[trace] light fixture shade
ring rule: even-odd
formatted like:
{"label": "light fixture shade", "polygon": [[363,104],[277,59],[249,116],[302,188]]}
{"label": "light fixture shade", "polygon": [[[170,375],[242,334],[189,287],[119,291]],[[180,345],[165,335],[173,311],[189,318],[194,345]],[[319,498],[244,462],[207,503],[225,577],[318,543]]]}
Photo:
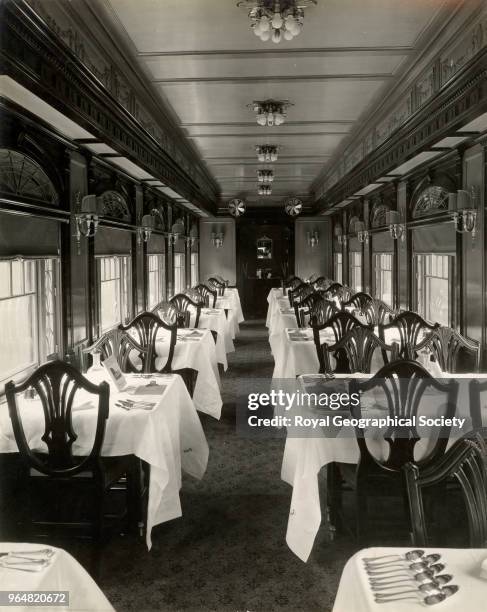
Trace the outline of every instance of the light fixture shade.
{"label": "light fixture shade", "polygon": [[228,210],[231,215],[235,217],[240,216],[244,214],[246,210],[246,206],[244,201],[237,198],[233,198],[228,204]]}
{"label": "light fixture shade", "polygon": [[354,227],[356,233],[363,232],[365,231],[365,223],[362,221],[356,221]]}
{"label": "light fixture shade", "polygon": [[260,20],[261,31],[264,32],[269,32],[270,30],[270,24],[269,20],[267,16],[263,15]]}
{"label": "light fixture shade", "polygon": [[191,226],[190,233],[191,234],[189,234],[191,238],[197,238],[198,236],[198,228],[196,224],[194,224]]}
{"label": "light fixture shade", "polygon": [[266,42],[270,40],[271,35],[270,30],[266,30],[268,31],[263,31],[260,36],[260,39],[264,42]]}
{"label": "light fixture shade", "polygon": [[257,115],[257,123],[262,126],[265,126],[267,122],[267,118],[265,114],[261,112]]}
{"label": "light fixture shade", "polygon": [[276,11],[272,19],[271,23],[273,27],[273,28],[277,29],[281,28],[283,24],[283,20],[281,15],[280,13]]}
{"label": "light fixture shade", "polygon": [[284,34],[283,35],[285,39],[285,40],[289,41],[293,39],[294,37],[293,33],[289,30],[285,30]]}
{"label": "light fixture shade", "polygon": [[290,216],[297,216],[301,213],[303,205],[302,201],[298,198],[290,198],[285,205],[285,212]]}
{"label": "light fixture shade", "polygon": [[184,223],[179,219],[172,225],[172,230],[170,231],[174,234],[180,235],[184,233]]}
{"label": "light fixture shade", "polygon": [[274,31],[272,35],[272,42],[276,44],[280,42],[281,40],[281,30],[279,29],[274,29]]}
{"label": "light fixture shade", "polygon": [[88,195],[83,197],[81,201],[80,212],[84,214],[91,214],[96,215],[101,214],[102,207],[100,202],[96,195]]}
{"label": "light fixture shade", "polygon": [[154,218],[152,215],[148,214],[149,215],[143,215],[141,222],[141,224],[142,228],[147,229],[153,229],[154,227]]}

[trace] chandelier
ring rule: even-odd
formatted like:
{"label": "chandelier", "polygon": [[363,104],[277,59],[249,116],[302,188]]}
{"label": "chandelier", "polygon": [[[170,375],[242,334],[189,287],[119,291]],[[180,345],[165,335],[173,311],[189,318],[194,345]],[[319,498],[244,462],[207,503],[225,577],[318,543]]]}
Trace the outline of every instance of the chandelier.
{"label": "chandelier", "polygon": [[269,99],[270,100],[259,101],[255,101],[248,105],[248,106],[252,108],[256,114],[256,120],[259,125],[271,127],[275,125],[278,126],[284,123],[285,119],[285,109],[293,104],[288,101],[280,101]]}
{"label": "chandelier", "polygon": [[272,193],[272,189],[271,185],[265,184],[261,185],[260,185],[258,189],[258,195],[264,196],[271,195]]}
{"label": "chandelier", "polygon": [[230,200],[228,204],[228,210],[231,215],[235,217],[241,216],[245,213],[246,209],[246,205],[244,201],[238,198],[233,198],[235,199]]}
{"label": "chandelier", "polygon": [[259,163],[260,162],[273,162],[277,161],[278,157],[278,151],[279,147],[275,145],[264,145],[260,146],[255,146]]}
{"label": "chandelier", "polygon": [[258,179],[259,183],[272,183],[274,180],[274,174],[273,170],[267,169],[260,169],[257,171]]}
{"label": "chandelier", "polygon": [[317,0],[241,0],[236,6],[249,9],[248,14],[254,34],[264,42],[271,40],[277,44],[283,39],[290,41],[301,32],[304,21],[304,9],[309,6],[317,4]]}

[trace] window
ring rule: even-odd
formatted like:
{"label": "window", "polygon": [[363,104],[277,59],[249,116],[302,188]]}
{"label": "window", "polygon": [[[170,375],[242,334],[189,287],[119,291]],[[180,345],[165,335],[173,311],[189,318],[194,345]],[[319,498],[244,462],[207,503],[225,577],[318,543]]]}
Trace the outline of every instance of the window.
{"label": "window", "polygon": [[393,253],[374,253],[375,286],[375,297],[380,299],[388,305],[392,306],[393,300],[393,289],[392,285],[393,273],[392,269],[393,261]]}
{"label": "window", "polygon": [[36,367],[47,360],[56,356],[59,351],[60,327],[60,312],[58,296],[59,276],[59,262],[55,259],[0,260],[0,327],[2,335],[2,349],[0,353],[0,381],[2,385],[10,379],[20,380],[26,376]]}
{"label": "window", "polygon": [[334,260],[334,275],[333,279],[335,282],[342,283],[342,263],[343,265],[342,258],[342,253],[335,252],[333,256]]}
{"label": "window", "polygon": [[185,255],[182,253],[174,253],[174,295],[182,292],[186,288],[185,269]]}
{"label": "window", "polygon": [[453,278],[453,256],[447,255],[427,254],[415,255],[416,287],[417,310],[424,318],[430,321],[439,323],[446,326],[450,326],[452,297],[451,292]]}
{"label": "window", "polygon": [[131,258],[128,256],[97,257],[98,275],[98,300],[99,328],[101,334],[122,322],[124,323],[128,322],[131,316]]}
{"label": "window", "polygon": [[356,292],[362,291],[362,252],[350,251],[349,255],[350,257],[350,262],[349,266],[350,272],[350,279],[349,284],[352,289]]}
{"label": "window", "polygon": [[197,283],[198,285],[199,277],[199,272],[198,253],[191,253],[191,279],[190,277],[191,286],[194,287]]}
{"label": "window", "polygon": [[165,299],[165,255],[148,255],[148,308],[151,309],[155,307],[158,303]]}

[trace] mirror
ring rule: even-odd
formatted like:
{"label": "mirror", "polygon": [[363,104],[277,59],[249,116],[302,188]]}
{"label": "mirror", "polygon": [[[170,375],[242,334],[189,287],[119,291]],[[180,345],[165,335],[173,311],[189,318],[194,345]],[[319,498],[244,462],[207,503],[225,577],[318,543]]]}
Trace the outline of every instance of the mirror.
{"label": "mirror", "polygon": [[272,240],[265,236],[257,240],[257,259],[272,259]]}

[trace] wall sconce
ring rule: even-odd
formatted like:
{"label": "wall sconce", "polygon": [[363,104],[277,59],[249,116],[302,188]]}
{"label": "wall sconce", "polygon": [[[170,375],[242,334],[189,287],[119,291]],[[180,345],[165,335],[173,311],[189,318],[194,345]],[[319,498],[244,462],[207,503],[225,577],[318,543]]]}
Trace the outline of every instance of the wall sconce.
{"label": "wall sconce", "polygon": [[359,221],[355,223],[355,230],[357,234],[357,237],[360,243],[366,243],[366,245],[369,241],[369,231],[366,229],[365,224],[363,221]]}
{"label": "wall sconce", "polygon": [[403,223],[401,223],[400,214],[398,211],[391,210],[386,212],[386,223],[389,227],[390,234],[394,240],[401,239],[401,241],[404,241],[406,236],[406,225]]}
{"label": "wall sconce", "polygon": [[339,224],[337,224],[334,229],[334,233],[338,241],[339,245],[343,246],[347,246],[346,245],[348,241],[348,236],[344,234],[343,233],[342,226]]}
{"label": "wall sconce", "polygon": [[319,243],[319,234],[317,230],[313,230],[312,232],[307,231],[307,243],[310,248],[315,248]]}
{"label": "wall sconce", "polygon": [[479,195],[478,188],[473,186],[468,190],[459,190],[455,193],[449,193],[449,210],[458,233],[471,233],[473,239],[475,238],[476,232],[477,208],[477,203]]}
{"label": "wall sconce", "polygon": [[150,238],[153,229],[155,224],[154,217],[150,214],[142,216],[141,225],[137,229],[137,244],[140,246],[142,243],[142,241],[147,243]]}
{"label": "wall sconce", "polygon": [[178,219],[172,226],[171,230],[168,234],[169,242],[171,245],[175,245],[178,240],[184,235],[184,224],[181,219]]}
{"label": "wall sconce", "polygon": [[222,247],[223,245],[224,240],[224,236],[222,232],[212,232],[211,235],[211,241],[214,247],[218,249]]}
{"label": "wall sconce", "polygon": [[75,214],[76,232],[76,238],[78,246],[78,255],[79,253],[81,235],[87,238],[95,236],[99,222],[99,217],[102,211],[102,204],[95,195],[88,195],[83,197],[80,204],[80,192],[76,192],[76,203],[80,210]]}
{"label": "wall sconce", "polygon": [[193,225],[190,230],[189,236],[186,236],[185,239],[187,245],[192,247],[198,239],[198,230],[196,225]]}

